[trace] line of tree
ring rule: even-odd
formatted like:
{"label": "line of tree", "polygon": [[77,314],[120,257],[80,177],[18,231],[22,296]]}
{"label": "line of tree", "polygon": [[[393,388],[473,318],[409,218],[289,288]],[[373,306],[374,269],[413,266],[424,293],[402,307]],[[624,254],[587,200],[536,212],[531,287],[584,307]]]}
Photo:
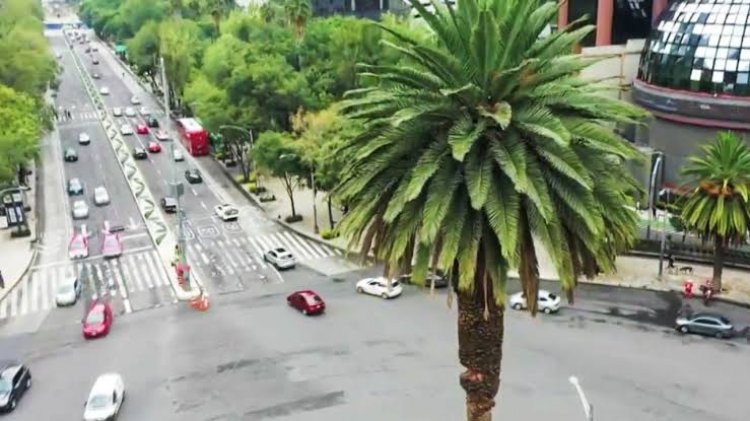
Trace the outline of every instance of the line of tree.
{"label": "line of tree", "polygon": [[45,104],[44,95],[50,85],[54,85],[57,72],[57,65],[43,33],[43,9],[37,0],[5,0],[0,15],[0,187],[25,181],[25,166],[39,155],[39,142],[44,131],[49,129],[51,124],[51,109]]}

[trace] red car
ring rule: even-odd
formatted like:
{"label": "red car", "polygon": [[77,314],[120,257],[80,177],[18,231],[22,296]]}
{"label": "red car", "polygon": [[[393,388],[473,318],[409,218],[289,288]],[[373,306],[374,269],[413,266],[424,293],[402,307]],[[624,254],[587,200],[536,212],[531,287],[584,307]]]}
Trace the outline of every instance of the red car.
{"label": "red car", "polygon": [[112,233],[108,231],[103,231],[102,252],[103,258],[111,258],[118,257],[122,255],[123,249],[122,242],[118,233]]}
{"label": "red car", "polygon": [[303,290],[294,292],[287,297],[287,301],[290,306],[297,309],[306,315],[319,314],[323,313],[326,307],[325,303],[317,293],[311,290]]}
{"label": "red car", "polygon": [[149,129],[147,125],[144,123],[140,123],[138,124],[137,125],[136,130],[138,134],[147,134],[149,133]]}
{"label": "red car", "polygon": [[152,141],[153,142],[149,142],[148,148],[149,152],[154,153],[162,152],[161,151],[162,149],[160,144],[156,142]]}
{"label": "red car", "polygon": [[112,310],[109,304],[105,302],[97,302],[99,301],[93,303],[89,309],[83,322],[83,336],[88,339],[90,339],[105,336],[109,333],[113,320],[113,315]]}

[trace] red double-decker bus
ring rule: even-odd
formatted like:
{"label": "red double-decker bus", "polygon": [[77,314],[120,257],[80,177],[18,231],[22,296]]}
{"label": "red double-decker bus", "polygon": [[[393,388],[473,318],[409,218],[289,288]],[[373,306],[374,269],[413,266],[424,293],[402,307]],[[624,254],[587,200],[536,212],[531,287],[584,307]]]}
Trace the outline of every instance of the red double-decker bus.
{"label": "red double-decker bus", "polygon": [[181,141],[191,155],[198,156],[208,155],[210,151],[210,144],[208,131],[204,129],[196,119],[190,118],[184,118],[180,119],[177,119],[177,127],[180,134]]}

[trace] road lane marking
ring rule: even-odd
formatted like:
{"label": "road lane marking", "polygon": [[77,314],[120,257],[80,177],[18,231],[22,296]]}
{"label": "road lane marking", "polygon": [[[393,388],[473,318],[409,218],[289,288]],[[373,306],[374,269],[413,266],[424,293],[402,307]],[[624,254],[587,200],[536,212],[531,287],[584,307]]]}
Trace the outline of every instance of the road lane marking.
{"label": "road lane marking", "polygon": [[193,195],[197,197],[198,195],[197,191],[192,187],[190,189],[193,194]]}
{"label": "road lane marking", "polygon": [[148,270],[149,270],[148,265],[146,258],[143,254],[138,255],[139,264],[136,266],[142,275],[149,289],[154,289],[154,284],[152,279],[149,275]]}
{"label": "road lane marking", "polygon": [[206,210],[208,210],[208,208],[204,202],[202,200],[200,203],[202,207]]}
{"label": "road lane marking", "polygon": [[122,266],[125,277],[130,280],[129,285],[131,292],[139,292],[144,290],[142,281],[139,276],[134,276],[131,272],[131,265],[132,267],[136,266],[134,259],[132,255],[124,257],[126,258],[122,259],[127,263],[122,265]]}
{"label": "road lane marking", "polygon": [[30,281],[26,281],[31,284],[30,286],[31,290],[29,299],[30,301],[30,305],[29,312],[34,313],[38,311],[39,307],[39,299],[41,283],[42,281],[40,272],[33,272]]}
{"label": "road lane marking", "polygon": [[28,277],[26,281],[22,283],[21,296],[20,310],[20,314],[25,314],[28,312],[29,302],[29,293],[28,288],[30,283]]}
{"label": "road lane marking", "polygon": [[113,260],[112,263],[114,274],[116,280],[126,313],[132,313],[132,307],[128,297],[124,281],[121,276],[120,267],[117,260]]}

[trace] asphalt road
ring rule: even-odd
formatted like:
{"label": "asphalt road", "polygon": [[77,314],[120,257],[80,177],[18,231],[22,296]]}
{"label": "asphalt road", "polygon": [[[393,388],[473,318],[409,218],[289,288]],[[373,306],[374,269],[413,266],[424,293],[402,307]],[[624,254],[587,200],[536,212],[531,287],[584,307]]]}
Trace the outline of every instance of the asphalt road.
{"label": "asphalt road", "polygon": [[[389,301],[355,294],[353,284],[362,274],[349,273],[343,282],[333,282],[312,271],[301,269],[284,273],[285,283],[260,286],[240,293],[214,297],[209,313],[197,313],[181,305],[137,313],[117,319],[109,337],[85,342],[76,323],[43,327],[35,334],[3,338],[0,356],[16,355],[29,363],[34,375],[34,387],[8,420],[75,419],[81,415],[82,403],[97,374],[116,370],[124,376],[128,396],[120,420],[363,420],[463,420],[463,396],[458,384],[459,367],[456,356],[455,309],[447,309],[444,291],[433,296],[409,286],[402,297]],[[530,318],[526,313],[508,311],[501,397],[495,413],[498,419],[549,420],[574,420],[583,418],[577,395],[567,380],[570,375],[578,376],[599,418],[614,421],[738,421],[746,418],[750,405],[739,397],[749,385],[748,344],[679,335],[671,329],[623,320],[588,302],[586,310],[564,308],[560,314]],[[326,300],[329,308],[324,316],[306,318],[285,305],[286,293],[301,287],[316,289]]]}

